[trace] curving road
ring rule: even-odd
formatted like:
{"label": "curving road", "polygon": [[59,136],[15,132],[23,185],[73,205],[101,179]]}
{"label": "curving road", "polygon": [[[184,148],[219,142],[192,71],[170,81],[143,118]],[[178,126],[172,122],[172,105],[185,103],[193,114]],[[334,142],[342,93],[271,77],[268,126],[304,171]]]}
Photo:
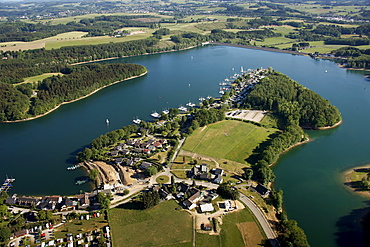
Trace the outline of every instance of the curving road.
{"label": "curving road", "polygon": [[241,193],[239,200],[246,204],[246,205],[252,212],[255,216],[259,223],[263,229],[267,237],[270,242],[272,247],[279,247],[280,245],[276,237],[275,233],[272,229],[265,216],[258,206],[250,199],[246,196],[242,194]]}

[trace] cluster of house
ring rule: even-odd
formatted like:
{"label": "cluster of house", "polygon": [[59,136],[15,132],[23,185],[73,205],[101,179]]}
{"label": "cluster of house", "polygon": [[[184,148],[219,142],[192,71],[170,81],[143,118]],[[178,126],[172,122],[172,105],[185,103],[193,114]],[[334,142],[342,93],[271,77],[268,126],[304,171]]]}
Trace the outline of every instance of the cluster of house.
{"label": "cluster of house", "polygon": [[218,197],[218,194],[216,193],[212,190],[202,191],[198,189],[192,187],[184,183],[180,183],[177,189],[179,192],[176,196],[180,200],[185,198],[185,194],[190,196],[182,202],[183,207],[190,210],[196,208],[198,204],[200,212],[210,212],[214,211],[214,208],[211,202],[213,200]]}
{"label": "cluster of house", "polygon": [[93,200],[92,197],[95,197],[95,193],[83,193],[85,194],[80,194],[72,197],[52,196],[36,197],[24,196],[18,197],[15,193],[12,197],[7,197],[5,203],[9,205],[16,205],[30,207],[39,209],[44,210],[53,210],[66,211],[78,209],[85,209],[90,206]]}
{"label": "cluster of house", "polygon": [[195,179],[205,180],[208,181],[212,181],[210,182],[221,184],[223,181],[222,175],[224,174],[224,170],[219,168],[216,168],[212,169],[209,173],[209,168],[207,164],[201,164],[193,167],[191,171],[191,177]]}
{"label": "cluster of house", "polygon": [[[165,139],[157,139],[159,140],[152,139],[142,142],[142,140],[140,139],[131,139],[127,141],[125,142],[127,143],[121,143],[114,147],[112,151],[109,153],[111,157],[124,156],[130,154],[137,155],[144,154],[148,154],[152,153],[158,149],[164,148],[166,143],[167,145],[167,140]],[[116,159],[116,163],[119,159]]]}

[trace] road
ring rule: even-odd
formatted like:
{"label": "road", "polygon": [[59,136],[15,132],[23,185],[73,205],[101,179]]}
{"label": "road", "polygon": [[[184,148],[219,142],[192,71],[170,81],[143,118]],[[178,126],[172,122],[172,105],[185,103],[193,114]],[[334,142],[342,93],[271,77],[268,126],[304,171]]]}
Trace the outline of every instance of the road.
{"label": "road", "polygon": [[272,247],[280,247],[279,243],[276,238],[276,234],[275,233],[268,222],[265,216],[258,206],[250,199],[246,196],[242,194],[241,195],[239,199],[252,211],[259,223],[263,229],[267,237],[270,242]]}

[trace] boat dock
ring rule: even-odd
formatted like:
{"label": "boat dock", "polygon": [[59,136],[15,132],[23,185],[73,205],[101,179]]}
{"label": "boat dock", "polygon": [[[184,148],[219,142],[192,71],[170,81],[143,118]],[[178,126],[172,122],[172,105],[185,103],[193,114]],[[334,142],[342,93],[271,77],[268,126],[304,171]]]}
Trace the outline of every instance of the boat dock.
{"label": "boat dock", "polygon": [[6,178],[3,183],[1,187],[0,188],[0,192],[8,192],[12,186],[12,184],[15,180],[15,178]]}

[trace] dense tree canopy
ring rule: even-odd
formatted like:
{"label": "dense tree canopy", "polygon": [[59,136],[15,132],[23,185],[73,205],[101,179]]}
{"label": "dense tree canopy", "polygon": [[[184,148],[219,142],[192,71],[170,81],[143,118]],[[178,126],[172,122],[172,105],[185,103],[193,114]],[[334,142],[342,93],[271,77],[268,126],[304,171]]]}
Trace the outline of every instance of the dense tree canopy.
{"label": "dense tree canopy", "polygon": [[310,128],[316,128],[334,125],[341,120],[340,114],[337,108],[330,104],[330,102],[324,99],[319,95],[312,91],[300,85],[285,75],[275,72],[274,73],[262,79],[260,83],[254,87],[253,91],[248,96],[246,100],[247,104],[259,109],[262,109],[276,111],[277,113],[290,121],[296,121],[300,126]]}
{"label": "dense tree canopy", "polygon": [[0,83],[0,121],[11,121],[39,115],[44,113],[62,103],[76,99],[86,95],[101,87],[105,86],[117,81],[121,81],[130,77],[140,75],[146,71],[145,67],[134,64],[89,64],[70,67],[63,70],[69,73],[62,76],[55,76],[44,79],[39,85],[37,89],[37,96],[33,97],[26,88],[22,87],[16,87],[2,83]]}

